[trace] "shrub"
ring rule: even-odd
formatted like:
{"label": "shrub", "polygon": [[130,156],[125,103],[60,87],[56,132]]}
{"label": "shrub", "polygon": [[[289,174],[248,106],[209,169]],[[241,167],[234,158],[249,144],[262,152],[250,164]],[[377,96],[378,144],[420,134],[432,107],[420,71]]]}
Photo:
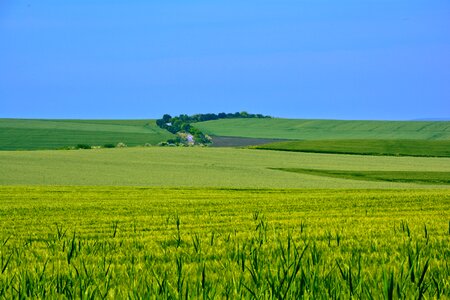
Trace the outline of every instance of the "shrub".
{"label": "shrub", "polygon": [[107,144],[103,145],[103,148],[115,148],[115,145],[113,144]]}
{"label": "shrub", "polygon": [[75,148],[76,149],[91,149],[92,147],[90,145],[86,144],[77,144]]}
{"label": "shrub", "polygon": [[172,139],[167,140],[167,143],[170,144],[177,144],[182,142],[182,140],[180,136],[178,136]]}
{"label": "shrub", "polygon": [[128,146],[125,144],[126,143],[120,142],[115,146],[118,148],[124,148]]}
{"label": "shrub", "polygon": [[65,146],[57,149],[60,150],[74,150],[77,148],[73,146]]}

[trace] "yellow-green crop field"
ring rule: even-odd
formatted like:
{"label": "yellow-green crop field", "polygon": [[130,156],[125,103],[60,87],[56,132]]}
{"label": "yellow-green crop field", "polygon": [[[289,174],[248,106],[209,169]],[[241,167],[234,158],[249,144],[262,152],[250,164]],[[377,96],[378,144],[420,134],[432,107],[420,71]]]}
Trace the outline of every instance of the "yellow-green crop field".
{"label": "yellow-green crop field", "polygon": [[450,298],[450,157],[396,157],[266,151],[246,149],[185,147],[137,147],[137,148],[60,151],[4,151],[0,153],[0,298],[101,299],[330,299],[419,299]]}
{"label": "yellow-green crop field", "polygon": [[46,298],[121,299],[128,298],[171,299],[286,299],[351,299],[433,299],[450,297],[450,191],[446,189],[373,190],[299,189],[225,189],[126,187],[87,187],[1,186],[0,191],[0,296],[4,298]]}

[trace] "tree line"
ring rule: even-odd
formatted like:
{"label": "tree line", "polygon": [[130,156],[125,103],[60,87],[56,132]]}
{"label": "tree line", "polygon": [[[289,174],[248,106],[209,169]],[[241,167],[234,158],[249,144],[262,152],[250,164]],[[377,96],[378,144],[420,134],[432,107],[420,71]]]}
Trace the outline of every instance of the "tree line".
{"label": "tree line", "polygon": [[[173,117],[168,114],[164,114],[162,118],[156,120],[156,123],[160,128],[165,129],[174,134],[182,132],[191,134],[195,138],[196,143],[200,143],[207,144],[211,142],[209,138],[203,133],[198,129],[191,125],[192,123],[223,119],[250,118],[271,118],[270,116],[266,116],[261,114],[251,114],[247,112],[243,111],[244,112],[228,113],[224,113],[224,112],[216,114],[215,113],[197,114],[190,116],[185,114],[181,114],[178,116]],[[178,139],[175,140],[178,142]]]}

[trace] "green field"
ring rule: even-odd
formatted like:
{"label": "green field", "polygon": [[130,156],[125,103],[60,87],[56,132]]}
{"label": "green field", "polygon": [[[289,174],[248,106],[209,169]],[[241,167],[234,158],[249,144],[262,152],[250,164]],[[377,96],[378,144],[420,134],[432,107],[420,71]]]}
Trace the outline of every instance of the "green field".
{"label": "green field", "polygon": [[0,187],[0,251],[1,255],[0,296],[4,298],[91,298],[209,299],[222,298],[243,299],[300,298],[319,299],[330,298],[341,299],[444,298],[450,296],[450,248],[450,192],[446,190],[265,190],[86,187]]}
{"label": "green field", "polygon": [[373,155],[408,156],[443,157],[450,157],[450,140],[380,140],[356,139],[354,140],[315,140],[295,141],[279,142],[253,146],[254,149],[304,152],[325,153],[350,154]]}
{"label": "green field", "polygon": [[401,157],[345,155],[249,150],[251,149],[183,147],[151,147],[147,148],[106,149],[58,151],[0,151],[0,164],[2,168],[0,175],[0,185],[89,185],[122,186],[219,187],[242,188],[418,188],[430,187],[422,184],[365,181],[326,177],[307,174],[298,174],[273,170],[273,168],[297,168],[327,170],[368,171],[404,171],[427,172],[450,172],[450,158]]}
{"label": "green field", "polygon": [[450,172],[403,171],[354,171],[332,170],[304,169],[298,168],[278,168],[278,170],[302,174],[316,175],[321,176],[337,178],[343,178],[356,180],[371,181],[397,182],[431,184],[437,184],[450,185]]}
{"label": "green field", "polygon": [[427,121],[352,121],[330,120],[315,120],[285,119],[274,118],[270,119],[227,119],[197,123],[194,126],[208,134],[216,136],[228,136],[254,138],[271,138],[301,140],[346,139],[409,139],[432,140],[450,140],[450,121],[444,121],[437,122]]}
{"label": "green field", "polygon": [[[385,139],[392,140],[396,139],[437,140],[450,140],[450,122],[433,122],[419,121],[413,122],[391,121],[355,121],[275,119],[227,119],[196,123],[195,126],[209,135],[218,136],[218,144],[226,137],[256,138],[263,139],[310,140],[349,139]],[[155,120],[48,120],[26,119],[0,119],[0,150],[21,150],[56,149],[84,144],[100,146],[107,144],[116,144],[120,142],[133,146],[148,144],[155,144],[173,137],[171,133],[156,126]],[[248,140],[241,140],[225,141],[225,145],[229,144],[234,145],[263,143],[268,141]],[[322,145],[317,145],[320,150]]]}
{"label": "green field", "polygon": [[[95,145],[123,142],[131,146],[153,144],[171,137],[169,133],[158,128],[151,121],[13,120],[0,119],[0,149],[24,151],[0,151],[0,298],[35,299],[124,299],[128,298],[165,299],[434,299],[450,297],[450,191],[449,122],[404,122],[314,121],[267,119],[222,120],[197,124],[215,127],[213,134],[255,138],[310,139],[315,141],[279,143],[275,147],[296,151],[262,151],[251,149],[200,147],[141,147],[82,150],[38,150],[86,144]],[[224,145],[255,142],[239,138],[220,140]],[[349,151],[353,155],[303,152],[298,151],[325,152],[331,148],[336,153]],[[354,154],[390,154],[398,156],[358,155]],[[398,140],[398,138],[419,139],[415,141]],[[322,141],[333,136],[334,141]]]}
{"label": "green field", "polygon": [[143,145],[147,143],[154,144],[164,141],[172,137],[170,133],[157,127],[154,120],[41,120],[19,119],[0,119],[0,150],[23,150],[46,149],[54,149],[82,144],[103,146],[105,144],[116,144],[120,142],[124,143],[130,146]]}

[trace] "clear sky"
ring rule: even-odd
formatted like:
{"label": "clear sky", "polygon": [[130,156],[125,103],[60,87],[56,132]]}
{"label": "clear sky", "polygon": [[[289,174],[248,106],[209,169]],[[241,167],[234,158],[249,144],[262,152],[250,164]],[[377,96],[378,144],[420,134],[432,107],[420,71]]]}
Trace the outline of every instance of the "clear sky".
{"label": "clear sky", "polygon": [[450,0],[253,0],[193,1],[41,0],[0,0],[0,117],[55,118],[155,118],[165,114],[248,111],[282,117],[301,118],[367,119],[450,118]]}

